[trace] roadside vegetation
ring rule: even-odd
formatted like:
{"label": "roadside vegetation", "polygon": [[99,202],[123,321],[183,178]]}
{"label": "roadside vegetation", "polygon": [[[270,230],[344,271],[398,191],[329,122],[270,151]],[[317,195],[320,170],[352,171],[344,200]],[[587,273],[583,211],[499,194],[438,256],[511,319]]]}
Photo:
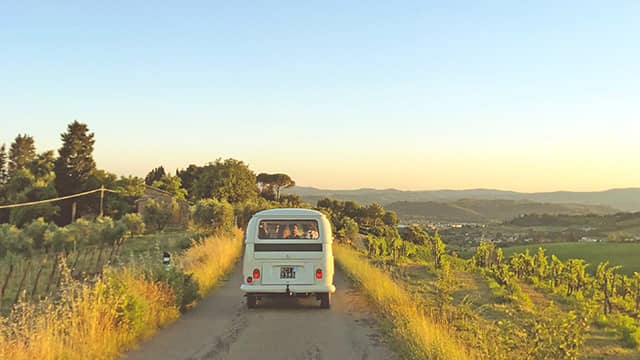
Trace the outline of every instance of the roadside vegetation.
{"label": "roadside vegetation", "polygon": [[280,191],[294,185],[294,181],[286,174],[255,174],[244,162],[233,159],[218,159],[204,165],[190,165],[172,175],[161,166],[154,168],[144,177],[121,177],[97,168],[92,155],[95,138],[86,124],[73,121],[61,135],[62,143],[56,154],[52,150],[37,153],[34,138],[26,134],[19,134],[10,146],[0,145],[0,359],[112,359],[152,334],[160,327],[172,322],[218,285],[240,256],[243,234],[241,229],[256,211],[275,207],[306,207],[296,195],[282,195]]}
{"label": "roadside vegetation", "polygon": [[214,288],[233,265],[240,256],[243,244],[243,235],[242,231],[236,228],[232,232],[225,235],[215,235],[196,242],[184,252],[183,256],[179,258],[179,267],[186,273],[190,274],[198,285],[198,295],[203,296]]}
{"label": "roadside vegetation", "polygon": [[359,286],[374,303],[387,320],[393,323],[392,333],[403,343],[400,349],[406,358],[417,359],[449,359],[454,360],[475,359],[479,358],[474,352],[456,336],[455,329],[446,321],[425,312],[419,301],[399,284],[387,273],[370,264],[360,253],[343,245],[335,245],[334,251],[338,264]]}
{"label": "roadside vegetation", "polygon": [[[590,276],[587,263],[580,259],[561,259],[552,255],[548,257],[543,249],[532,252],[514,253],[508,257],[491,242],[482,242],[472,253],[471,259],[462,259],[449,250],[438,232],[414,225],[398,230],[391,221],[383,221],[383,209],[368,214],[379,214],[368,219],[355,215],[355,222],[360,234],[345,237],[344,216],[346,212],[367,214],[366,207],[346,202],[323,200],[317,204],[326,206],[343,245],[336,245],[336,260],[380,309],[380,313],[393,324],[389,330],[399,342],[403,357],[412,358],[547,359],[636,359],[640,353],[638,324],[639,274],[625,276],[620,267],[603,261]],[[406,293],[418,314],[396,309],[407,308],[391,294]],[[429,330],[416,333],[417,325],[405,318],[408,313],[417,321],[424,321]],[[444,349],[460,349],[460,353],[447,353]]]}
{"label": "roadside vegetation", "polygon": [[177,319],[181,310],[186,310],[200,297],[215,286],[232,267],[241,252],[241,232],[236,233],[208,237],[196,242],[187,250],[179,254],[175,265],[165,266],[155,259],[148,262],[136,262],[120,268],[106,267],[101,275],[90,281],[73,280],[65,260],[60,263],[62,277],[59,294],[55,298],[46,299],[38,303],[22,302],[15,306],[9,315],[0,319],[0,358],[13,359],[113,359],[142,340],[154,334],[157,329]]}

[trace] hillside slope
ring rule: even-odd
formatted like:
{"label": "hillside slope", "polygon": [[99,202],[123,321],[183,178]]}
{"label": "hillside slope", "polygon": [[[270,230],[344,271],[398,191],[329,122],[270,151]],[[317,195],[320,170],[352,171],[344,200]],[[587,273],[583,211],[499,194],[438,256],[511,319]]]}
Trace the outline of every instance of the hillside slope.
{"label": "hillside slope", "polygon": [[523,214],[567,214],[572,215],[595,214],[611,214],[617,210],[606,206],[593,205],[540,203],[524,200],[488,200],[465,199],[447,203],[433,202],[396,202],[386,205],[385,208],[395,211],[401,218],[410,219],[415,219],[419,218],[431,220],[449,221],[472,222],[502,221],[514,218]]}
{"label": "hillside slope", "polygon": [[299,186],[287,190],[288,193],[294,193],[300,195],[305,201],[314,204],[320,199],[327,197],[340,200],[350,200],[365,204],[375,202],[385,205],[395,202],[404,201],[415,201],[452,202],[464,199],[495,200],[526,200],[545,203],[562,203],[598,205],[603,205],[624,211],[640,211],[640,188],[614,189],[592,192],[570,192],[566,191],[550,192],[526,193],[488,189],[450,190],[404,191],[393,189],[367,189],[345,190],[330,190]]}

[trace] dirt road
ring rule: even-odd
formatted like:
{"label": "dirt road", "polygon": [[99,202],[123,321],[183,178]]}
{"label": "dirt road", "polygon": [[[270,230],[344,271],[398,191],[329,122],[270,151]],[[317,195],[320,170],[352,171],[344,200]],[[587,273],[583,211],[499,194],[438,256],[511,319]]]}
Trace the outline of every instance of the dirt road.
{"label": "dirt road", "polygon": [[289,298],[267,299],[255,309],[248,310],[239,287],[241,280],[241,267],[237,267],[228,281],[179,320],[133,351],[123,357],[128,360],[147,359],[151,360],[178,359],[278,359],[393,359],[398,358],[388,347],[379,329],[379,325],[366,300],[355,290],[341,272],[337,271],[334,280],[337,290],[330,310],[320,309],[315,298]]}

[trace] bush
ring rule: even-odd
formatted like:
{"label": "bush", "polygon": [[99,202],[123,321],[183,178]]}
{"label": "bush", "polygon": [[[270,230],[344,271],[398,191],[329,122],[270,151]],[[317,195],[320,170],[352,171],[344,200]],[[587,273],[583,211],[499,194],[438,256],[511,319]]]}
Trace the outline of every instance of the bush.
{"label": "bush", "polygon": [[141,215],[137,213],[130,213],[123,216],[119,221],[124,227],[129,235],[140,235],[144,233],[145,229],[145,224]]}
{"label": "bush", "polygon": [[45,233],[48,231],[54,231],[58,228],[55,224],[51,223],[46,223],[43,218],[39,218],[26,225],[23,229],[23,233],[28,237],[32,239],[34,248],[39,249],[44,248],[45,238]]}
{"label": "bush", "polygon": [[2,224],[0,227],[0,257],[4,257],[9,252],[30,256],[33,248],[33,240],[27,236],[15,226],[8,224]]}
{"label": "bush", "polygon": [[355,220],[349,217],[345,216],[342,220],[340,224],[340,229],[338,230],[338,234],[342,239],[350,241],[354,240],[359,231],[359,227]]}
{"label": "bush", "polygon": [[230,233],[234,225],[234,209],[228,202],[210,198],[212,199],[203,199],[197,202],[192,211],[192,218],[195,225],[202,230],[210,229],[216,232]]}
{"label": "bush", "polygon": [[124,224],[120,222],[115,223],[111,218],[107,217],[103,217],[97,219],[95,223],[98,230],[99,238],[99,243],[105,245],[110,245],[115,243],[121,239],[124,235],[127,230]]}
{"label": "bush", "polygon": [[64,228],[69,229],[70,237],[72,238],[72,242],[78,247],[83,246],[89,244],[93,244],[97,243],[97,238],[95,234],[94,228],[94,224],[84,219],[79,219]]}
{"label": "bush", "polygon": [[621,337],[624,344],[628,347],[640,350],[640,326],[639,321],[629,316],[620,313],[616,313],[608,316],[602,316],[597,320],[599,325],[612,329]]}
{"label": "bush", "polygon": [[162,231],[166,227],[177,208],[177,203],[173,198],[169,206],[162,206],[157,202],[151,198],[146,204],[143,211],[143,215],[144,223],[150,226],[155,230]]}
{"label": "bush", "polygon": [[184,312],[191,305],[200,298],[198,285],[193,278],[193,274],[186,274],[173,267],[164,268],[164,267],[156,269],[153,273],[153,281],[159,281],[167,283],[172,289],[176,299],[176,303],[181,311]]}
{"label": "bush", "polygon": [[65,228],[57,228],[59,229],[48,230],[45,234],[45,247],[50,250],[56,252],[61,251],[65,249],[73,248],[75,238],[69,229]]}

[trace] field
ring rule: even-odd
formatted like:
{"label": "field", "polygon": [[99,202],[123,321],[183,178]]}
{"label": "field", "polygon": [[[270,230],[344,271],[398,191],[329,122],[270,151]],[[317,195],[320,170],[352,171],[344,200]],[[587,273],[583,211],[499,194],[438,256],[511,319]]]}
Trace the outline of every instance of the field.
{"label": "field", "polygon": [[560,243],[536,244],[521,246],[505,247],[503,250],[506,258],[515,253],[524,252],[528,249],[531,254],[535,253],[539,247],[543,247],[549,257],[552,253],[563,261],[571,258],[584,259],[591,265],[586,269],[592,274],[600,262],[608,261],[613,265],[622,265],[621,272],[627,275],[631,275],[635,272],[640,272],[640,244],[630,243],[573,243]]}

